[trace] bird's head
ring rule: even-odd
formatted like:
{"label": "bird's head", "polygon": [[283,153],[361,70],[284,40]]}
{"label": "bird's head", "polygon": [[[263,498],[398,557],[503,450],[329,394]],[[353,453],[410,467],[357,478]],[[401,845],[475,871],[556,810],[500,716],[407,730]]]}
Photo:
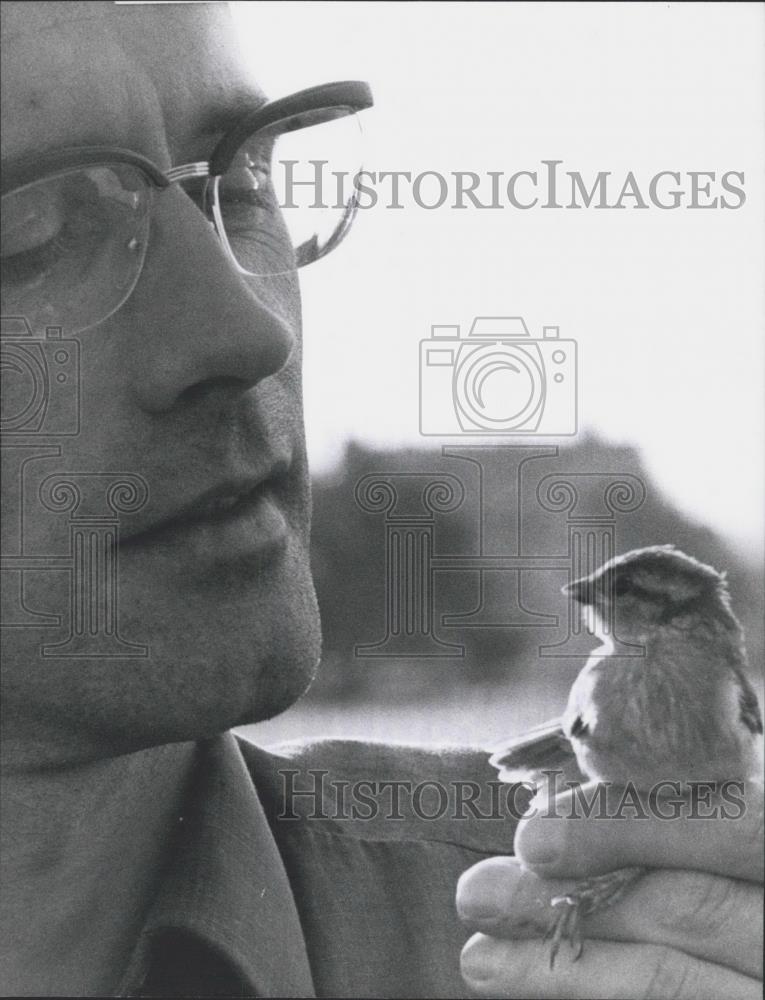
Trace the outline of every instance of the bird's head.
{"label": "bird's head", "polygon": [[638,635],[648,629],[694,613],[706,618],[713,617],[732,630],[739,627],[731,608],[725,575],[670,545],[662,545],[638,549],[619,555],[605,563],[591,574],[567,585],[562,590],[594,614],[597,623],[593,630],[598,634],[597,619],[611,618],[608,607],[616,604],[619,613],[620,633],[627,639],[627,633]]}

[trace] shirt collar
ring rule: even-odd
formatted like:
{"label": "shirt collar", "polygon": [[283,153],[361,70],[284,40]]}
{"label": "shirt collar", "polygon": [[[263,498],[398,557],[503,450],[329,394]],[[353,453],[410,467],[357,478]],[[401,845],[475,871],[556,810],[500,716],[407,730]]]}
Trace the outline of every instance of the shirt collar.
{"label": "shirt collar", "polygon": [[149,913],[120,992],[128,995],[142,982],[148,966],[151,940],[164,930],[186,931],[201,939],[229,960],[255,996],[312,997],[314,992],[305,944],[289,881],[251,777],[232,732],[200,744],[199,762],[179,825],[179,834],[168,868]]}

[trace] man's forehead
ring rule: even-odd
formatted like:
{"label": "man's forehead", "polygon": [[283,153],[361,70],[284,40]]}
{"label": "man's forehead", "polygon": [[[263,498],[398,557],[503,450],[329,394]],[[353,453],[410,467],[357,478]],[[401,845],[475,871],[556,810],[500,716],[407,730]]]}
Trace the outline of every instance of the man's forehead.
{"label": "man's forehead", "polygon": [[127,5],[67,3],[5,3],[2,20],[9,30],[3,34],[3,109],[4,157],[16,158],[46,147],[98,144],[127,146],[152,157],[163,154],[166,139],[171,151],[225,128],[264,98],[244,69],[224,4]]}

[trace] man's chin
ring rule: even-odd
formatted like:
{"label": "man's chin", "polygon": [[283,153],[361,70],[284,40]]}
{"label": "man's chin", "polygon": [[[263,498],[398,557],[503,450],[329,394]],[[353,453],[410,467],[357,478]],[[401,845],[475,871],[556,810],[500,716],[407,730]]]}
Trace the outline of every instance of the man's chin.
{"label": "man's chin", "polygon": [[[202,681],[179,668],[178,662],[119,666],[113,663],[104,668],[93,662],[68,661],[57,673],[56,711],[51,711],[45,677],[31,672],[16,684],[5,672],[3,740],[7,765],[28,768],[72,765],[119,756],[171,743],[186,743],[211,738],[236,726],[263,721],[288,709],[308,689],[317,669],[319,653],[317,642],[312,649],[304,648],[288,661],[279,659],[234,673],[228,664],[206,664]],[[117,686],[106,675],[120,674]],[[52,662],[46,671],[57,670]],[[108,686],[108,699],[103,696]]]}
{"label": "man's chin", "polygon": [[249,698],[244,704],[239,706],[239,714],[226,728],[256,723],[271,719],[289,709],[307,692],[314,680],[318,669],[320,657],[320,640],[317,635],[317,641],[297,653],[288,662],[279,658],[268,659],[259,672]]}
{"label": "man's chin", "polygon": [[265,615],[245,615],[243,606],[218,609],[219,628],[194,628],[192,621],[152,645],[153,668],[143,672],[143,679],[135,684],[129,700],[138,707],[146,728],[144,739],[149,746],[152,742],[196,740],[210,737],[234,727],[264,721],[284,712],[306,692],[317,672],[321,650],[321,636],[317,604],[310,579],[301,587],[290,587],[288,595],[277,588],[266,597],[259,595]]}
{"label": "man's chin", "polygon": [[[295,652],[290,660],[273,659],[265,664],[253,665],[252,673],[235,672],[210,666],[208,684],[197,685],[191,682],[195,689],[190,692],[184,682],[164,695],[165,711],[154,713],[149,706],[143,705],[142,725],[131,731],[123,730],[121,742],[125,749],[140,749],[171,742],[192,742],[213,737],[235,727],[266,721],[288,710],[310,687],[318,668],[319,650]],[[115,735],[113,729],[109,735],[112,743]]]}
{"label": "man's chin", "polygon": [[[144,683],[153,701],[163,705],[162,717],[153,720],[158,732],[163,730],[176,739],[198,739],[240,725],[266,720],[286,710],[306,691],[316,673],[321,650],[319,614],[305,546],[292,534],[286,548],[251,576],[244,567],[231,566],[201,587],[198,580],[158,585],[154,592],[135,589],[132,602],[127,594],[127,604],[139,612],[131,620],[125,615],[125,627],[138,637],[143,627],[149,635],[149,658],[155,669],[146,671]],[[151,709],[138,689],[131,695],[147,714]]]}
{"label": "man's chin", "polygon": [[[3,676],[4,741],[19,766],[56,766],[107,758],[169,743],[188,742],[209,738],[236,726],[266,720],[288,709],[308,689],[318,667],[321,643],[318,610],[307,570],[301,580],[283,578],[272,590],[260,592],[258,605],[231,604],[208,609],[204,620],[177,606],[147,621],[148,655],[113,658],[40,657],[40,637],[16,635],[14,643],[3,639],[6,655]],[[125,616],[125,636],[141,638],[129,618]],[[218,628],[210,627],[214,617]]]}

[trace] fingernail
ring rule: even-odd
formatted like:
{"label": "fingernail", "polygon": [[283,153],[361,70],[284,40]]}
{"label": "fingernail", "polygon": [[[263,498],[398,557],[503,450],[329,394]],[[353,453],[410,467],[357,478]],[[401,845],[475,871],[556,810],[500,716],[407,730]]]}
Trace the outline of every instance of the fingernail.
{"label": "fingernail", "polygon": [[515,851],[520,860],[527,866],[532,866],[536,869],[546,866],[550,866],[560,861],[564,854],[566,841],[566,832],[565,823],[558,819],[546,816],[538,816],[531,820],[520,822],[515,835]]}
{"label": "fingernail", "polygon": [[457,904],[459,913],[462,918],[471,921],[478,921],[484,924],[500,919],[506,914],[513,891],[520,874],[518,865],[506,858],[497,858],[494,865],[491,861],[484,862],[480,868],[469,870],[459,881],[457,895]]}
{"label": "fingernail", "polygon": [[484,882],[478,889],[478,887],[472,892],[467,892],[459,899],[459,908],[462,915],[469,920],[478,920],[484,922],[498,919],[507,903],[508,892],[502,884]]}
{"label": "fingernail", "polygon": [[477,983],[486,983],[494,977],[493,954],[489,942],[483,936],[479,935],[470,940],[463,950],[461,958],[461,971],[464,978]]}

